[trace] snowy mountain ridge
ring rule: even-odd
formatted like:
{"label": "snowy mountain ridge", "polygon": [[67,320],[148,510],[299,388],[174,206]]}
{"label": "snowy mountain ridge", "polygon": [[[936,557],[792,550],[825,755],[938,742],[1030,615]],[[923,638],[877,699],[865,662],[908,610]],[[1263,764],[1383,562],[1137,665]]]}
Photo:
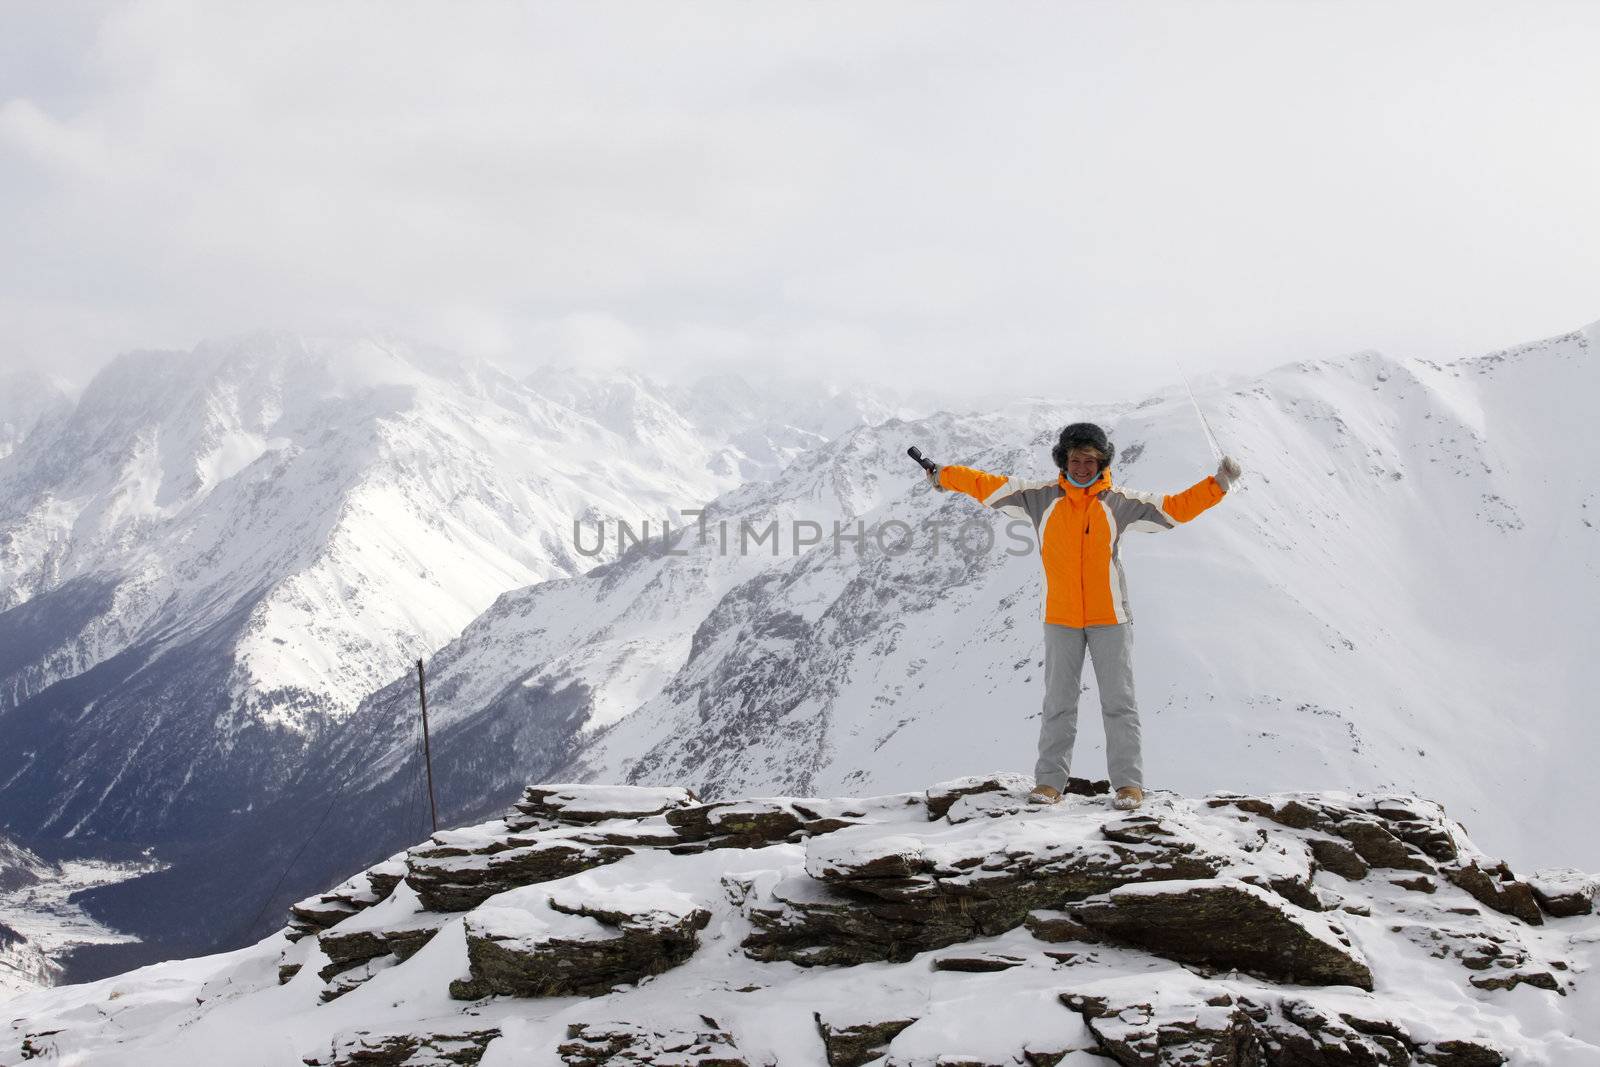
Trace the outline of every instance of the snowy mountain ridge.
{"label": "snowy mountain ridge", "polygon": [[335,344],[282,335],[257,335],[177,353],[131,353],[98,375],[66,424],[28,440],[0,473],[7,503],[0,519],[0,610],[16,608],[70,585],[110,600],[77,634],[6,672],[0,699],[10,706],[141,641],[176,642],[245,606],[249,617],[229,683],[234,713],[304,729],[307,704],[345,709],[401,667],[408,652],[424,653],[452,636],[500,591],[589,567],[556,532],[579,515],[645,515],[692,504],[766,471],[822,436],[801,426],[728,417],[718,432],[699,432],[662,394],[637,376],[589,386],[634,399],[605,424],[485,365],[376,341]]}

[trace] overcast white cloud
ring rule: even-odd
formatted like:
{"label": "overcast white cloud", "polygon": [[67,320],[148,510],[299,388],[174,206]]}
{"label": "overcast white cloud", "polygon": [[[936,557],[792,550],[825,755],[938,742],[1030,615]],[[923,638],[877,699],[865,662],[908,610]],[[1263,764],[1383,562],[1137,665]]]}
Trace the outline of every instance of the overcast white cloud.
{"label": "overcast white cloud", "polygon": [[1516,3],[1196,2],[1171,3],[575,4],[450,3],[8,5],[0,11],[0,363],[27,359],[83,374],[122,348],[174,346],[259,327],[400,334],[528,367],[559,357],[638,365],[671,375],[728,362],[847,377],[938,378],[959,387],[1126,393],[1173,379],[1175,357],[1193,372],[1239,370],[1365,348],[1444,359],[1565,330],[1600,316],[1600,4],[1549,1]]}

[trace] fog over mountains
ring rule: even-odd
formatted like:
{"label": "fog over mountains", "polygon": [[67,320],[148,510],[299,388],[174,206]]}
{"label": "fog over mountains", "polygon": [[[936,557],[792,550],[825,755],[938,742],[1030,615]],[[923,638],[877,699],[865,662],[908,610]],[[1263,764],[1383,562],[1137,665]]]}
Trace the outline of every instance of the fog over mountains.
{"label": "fog over mountains", "polygon": [[[914,443],[936,461],[1047,478],[1049,446],[1065,421],[1100,420],[1118,445],[1117,482],[1160,493],[1183,489],[1216,467],[1185,393],[1108,407],[1035,399],[969,413],[919,413],[878,397],[781,394],[726,379],[685,390],[551,371],[527,381],[379,342],[339,346],[270,334],[177,354],[130,354],[106,369],[68,414],[40,420],[0,467],[0,828],[36,848],[154,847],[168,870],[89,892],[84,904],[109,925],[147,937],[152,957],[238,944],[278,925],[283,905],[413,842],[422,830],[412,658],[427,655],[441,821],[492,815],[534,780],[692,786],[702,797],[886,793],[998,768],[1030,769],[1041,687],[1037,556],[971,499],[930,491],[903,452]],[[1529,868],[1556,862],[1600,867],[1586,762],[1600,736],[1579,671],[1600,618],[1600,493],[1591,459],[1599,436],[1579,399],[1600,394],[1595,328],[1447,366],[1370,354],[1296,365],[1199,393],[1213,427],[1247,472],[1241,488],[1188,527],[1126,543],[1150,787],[1182,792],[1394,788],[1440,800],[1485,849]],[[648,542],[595,567],[572,546],[572,520],[641,520],[708,501],[707,536]],[[1076,772],[1104,773],[1093,696],[1086,698]],[[931,540],[930,520],[965,527],[965,550]],[[740,553],[741,528],[776,536]]]}
{"label": "fog over mountains", "polygon": [[62,383],[29,368],[0,373],[0,460],[10,454],[25,437],[40,423],[64,416],[72,408],[67,387]]}

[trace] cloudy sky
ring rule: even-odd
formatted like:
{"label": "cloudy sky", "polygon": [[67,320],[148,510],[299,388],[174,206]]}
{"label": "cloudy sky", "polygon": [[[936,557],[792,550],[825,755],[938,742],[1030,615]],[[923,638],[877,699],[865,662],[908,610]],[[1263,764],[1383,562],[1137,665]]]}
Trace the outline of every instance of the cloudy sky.
{"label": "cloudy sky", "polygon": [[260,327],[405,336],[529,368],[549,359],[636,365],[670,377],[726,364],[951,387],[1124,395],[1173,381],[1178,360],[1192,373],[1244,371],[1367,348],[1444,360],[1561,332],[1600,318],[1600,6],[1579,2],[1270,2],[830,3],[31,3],[6,0],[0,18],[0,367],[31,361],[81,378],[120,349],[177,346]]}

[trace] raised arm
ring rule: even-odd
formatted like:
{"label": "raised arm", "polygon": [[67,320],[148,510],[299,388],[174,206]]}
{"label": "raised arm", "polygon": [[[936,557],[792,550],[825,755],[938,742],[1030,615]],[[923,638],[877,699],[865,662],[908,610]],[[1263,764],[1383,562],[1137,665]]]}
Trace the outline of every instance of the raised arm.
{"label": "raised arm", "polygon": [[938,469],[938,488],[955,490],[970,496],[986,506],[995,506],[990,498],[1011,480],[1008,476],[994,474],[973,468],[955,465],[944,465]]}
{"label": "raised arm", "polygon": [[1037,526],[1049,504],[1059,493],[1054,480],[1024,481],[967,467],[951,465],[940,467],[937,472],[936,488],[961,492],[972,497],[986,507],[1029,520]]}
{"label": "raised arm", "polygon": [[1182,492],[1160,496],[1116,486],[1103,495],[1103,499],[1110,508],[1120,530],[1128,531],[1155,532],[1174,528],[1178,524],[1190,521],[1219,502],[1242,472],[1238,463],[1225,457],[1216,475],[1207,477]]}

